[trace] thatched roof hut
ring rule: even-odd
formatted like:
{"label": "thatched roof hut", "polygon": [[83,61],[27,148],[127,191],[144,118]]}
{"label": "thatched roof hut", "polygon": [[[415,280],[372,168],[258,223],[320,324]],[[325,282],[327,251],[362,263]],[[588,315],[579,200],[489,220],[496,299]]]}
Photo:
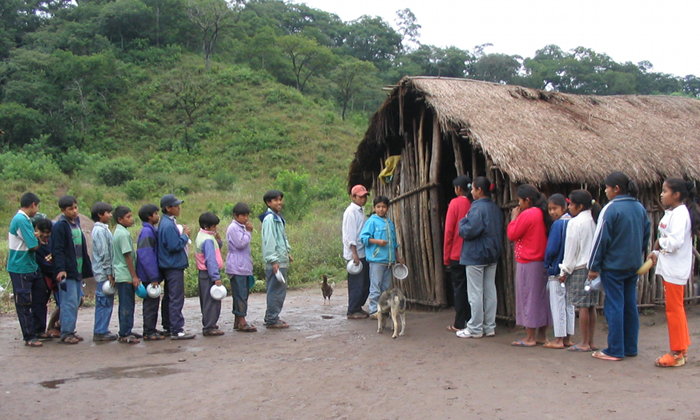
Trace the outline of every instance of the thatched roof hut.
{"label": "thatched roof hut", "polygon": [[[576,188],[588,188],[593,195],[603,199],[601,180],[612,170],[623,170],[640,184],[643,190],[641,198],[656,222],[660,213],[657,199],[661,181],[668,176],[681,176],[696,180],[700,179],[700,101],[691,98],[660,96],[587,96],[565,94],[464,79],[424,77],[406,77],[391,89],[387,99],[374,116],[350,166],[349,185],[360,183],[393,199],[392,215],[397,225],[405,256],[414,274],[406,289],[413,302],[440,307],[448,302],[441,260],[442,235],[446,205],[453,196],[451,181],[457,174],[486,175],[496,183],[499,191],[497,202],[507,212],[515,203],[514,187],[523,182],[533,183],[547,193],[558,192],[566,193]],[[498,269],[499,314],[507,318],[513,316],[512,275],[512,253],[507,251]],[[401,162],[391,182],[386,184],[376,178],[389,155],[401,155]],[[660,297],[660,286],[645,278],[648,284],[640,286],[641,303],[652,303]]]}

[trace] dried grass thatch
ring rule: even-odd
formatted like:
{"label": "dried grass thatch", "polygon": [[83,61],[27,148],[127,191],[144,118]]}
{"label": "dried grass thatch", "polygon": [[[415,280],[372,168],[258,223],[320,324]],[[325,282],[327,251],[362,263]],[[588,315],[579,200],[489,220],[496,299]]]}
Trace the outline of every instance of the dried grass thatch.
{"label": "dried grass thatch", "polygon": [[406,104],[400,104],[402,96],[424,102],[435,113],[443,132],[458,131],[468,138],[474,148],[479,149],[514,182],[548,183],[599,183],[612,170],[623,170],[642,185],[656,183],[668,176],[683,176],[700,180],[700,100],[681,97],[659,96],[588,96],[565,94],[464,79],[421,77],[407,78],[400,81],[373,119],[351,169],[351,182],[373,181],[367,176],[376,170],[376,157],[382,145]]}

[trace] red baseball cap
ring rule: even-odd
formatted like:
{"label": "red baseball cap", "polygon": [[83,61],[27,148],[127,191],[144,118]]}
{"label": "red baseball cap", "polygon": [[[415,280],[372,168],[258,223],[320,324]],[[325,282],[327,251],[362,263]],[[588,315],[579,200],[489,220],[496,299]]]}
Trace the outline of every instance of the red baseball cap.
{"label": "red baseball cap", "polygon": [[353,186],[351,190],[351,195],[364,196],[370,194],[367,190],[363,185],[359,184],[354,186]]}

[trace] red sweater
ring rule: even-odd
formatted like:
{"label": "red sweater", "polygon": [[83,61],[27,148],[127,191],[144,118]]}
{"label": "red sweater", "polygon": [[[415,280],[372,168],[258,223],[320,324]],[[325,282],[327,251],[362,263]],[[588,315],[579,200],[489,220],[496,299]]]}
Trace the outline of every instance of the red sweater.
{"label": "red sweater", "polygon": [[459,262],[463,241],[459,234],[459,221],[466,216],[471,206],[470,200],[465,196],[458,196],[450,201],[446,215],[443,252],[443,261],[445,265],[450,265],[450,260]]}
{"label": "red sweater", "polygon": [[521,212],[515,219],[513,219],[509,224],[507,228],[507,235],[510,240],[515,242],[515,260],[520,263],[526,263],[538,261],[544,261],[547,239],[542,210],[536,207],[531,207]]}

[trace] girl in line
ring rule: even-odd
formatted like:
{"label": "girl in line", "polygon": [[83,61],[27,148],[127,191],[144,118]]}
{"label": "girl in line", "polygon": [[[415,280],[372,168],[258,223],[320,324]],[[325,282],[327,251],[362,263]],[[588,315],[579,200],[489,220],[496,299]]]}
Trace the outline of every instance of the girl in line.
{"label": "girl in line", "polygon": [[561,349],[571,346],[570,337],[574,334],[575,314],[572,306],[567,303],[567,289],[559,277],[559,264],[563,261],[566,235],[568,223],[571,217],[567,212],[567,205],[566,198],[561,194],[550,195],[547,205],[548,213],[553,222],[549,232],[545,254],[545,266],[548,277],[547,285],[550,309],[552,316],[554,339],[545,343],[543,347],[551,349]]}
{"label": "girl in line", "polygon": [[596,317],[596,306],[599,300],[599,291],[593,289],[585,290],[585,286],[588,272],[587,265],[591,250],[600,206],[595,204],[590,193],[585,190],[575,190],[570,193],[568,210],[572,217],[567,226],[563,260],[559,266],[560,270],[560,280],[566,284],[567,305],[572,308],[572,323],[575,321],[573,311],[574,307],[578,309],[579,317],[579,327],[582,337],[582,342],[570,347],[568,351],[577,351],[588,352],[596,350],[593,345]]}
{"label": "girl in line", "polygon": [[688,348],[691,344],[686,316],[684,308],[684,287],[691,275],[693,255],[692,233],[697,232],[700,215],[693,199],[693,184],[677,178],[666,179],[662,187],[661,201],[666,210],[664,215],[659,224],[659,237],[654,245],[654,252],[649,256],[657,266],[656,274],[662,277],[666,301],[666,314],[669,334],[670,352],[656,359],[656,367],[676,367],[685,365]]}
{"label": "girl in line", "polygon": [[544,344],[546,337],[546,328],[550,324],[551,319],[546,288],[547,277],[544,265],[544,258],[547,239],[547,229],[550,225],[546,199],[533,185],[525,184],[518,187],[517,194],[519,200],[518,206],[513,209],[511,215],[512,219],[507,228],[507,237],[515,243],[516,272],[515,277],[516,299],[516,324],[525,327],[526,337],[510,344],[519,347],[530,347],[540,344]]}
{"label": "girl in line", "polygon": [[605,293],[604,311],[608,325],[608,333],[607,348],[591,353],[594,358],[610,361],[618,361],[626,357],[635,357],[638,351],[639,320],[637,306],[637,284],[638,276],[636,272],[642,263],[650,235],[650,224],[645,207],[635,198],[638,191],[637,184],[622,172],[613,172],[605,178],[605,194],[610,201],[601,212],[594,236],[592,252],[588,265],[589,270],[588,279],[592,280],[600,276]]}

